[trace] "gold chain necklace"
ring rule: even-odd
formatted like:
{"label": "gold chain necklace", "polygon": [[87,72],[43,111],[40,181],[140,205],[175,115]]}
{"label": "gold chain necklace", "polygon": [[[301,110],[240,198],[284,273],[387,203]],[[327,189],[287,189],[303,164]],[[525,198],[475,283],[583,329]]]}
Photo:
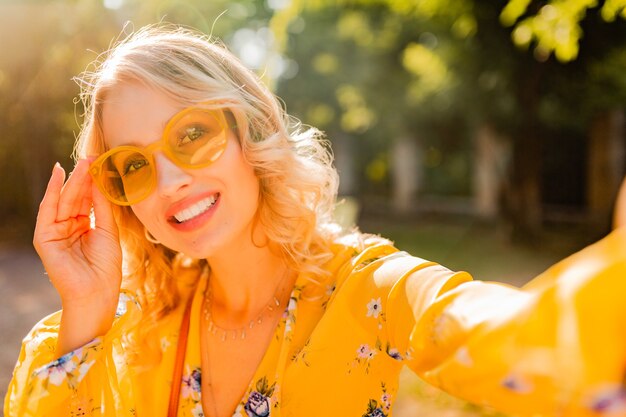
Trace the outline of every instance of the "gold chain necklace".
{"label": "gold chain necklace", "polygon": [[286,277],[288,276],[289,269],[287,268],[276,288],[275,292],[270,300],[256,318],[249,321],[248,325],[233,329],[229,329],[221,327],[213,320],[212,307],[213,295],[211,289],[210,282],[207,282],[207,286],[205,293],[203,309],[204,315],[207,325],[207,330],[213,335],[219,335],[219,339],[223,342],[230,340],[241,340],[245,339],[248,333],[263,323],[264,317],[271,314],[282,306],[282,301],[283,295],[281,290]]}
{"label": "gold chain necklace", "polygon": [[[221,342],[228,340],[244,340],[247,334],[246,330],[250,331],[259,325],[263,323],[264,316],[280,308],[282,304],[281,299],[283,298],[284,284],[286,277],[290,275],[287,267],[285,272],[276,288],[275,292],[270,300],[255,320],[251,320],[247,326],[242,327],[235,329],[225,329],[216,324],[213,320],[211,311],[212,299],[212,294],[209,280],[207,283],[203,305],[204,318],[206,322],[209,333],[215,335],[219,333]],[[202,331],[201,342],[205,346],[202,350],[202,354],[206,368],[206,377],[202,377],[202,385],[206,385],[207,391],[202,394],[208,394],[213,414],[213,417],[218,417],[217,400],[214,392],[213,381],[208,335]],[[203,401],[203,411],[204,409],[204,399]]]}

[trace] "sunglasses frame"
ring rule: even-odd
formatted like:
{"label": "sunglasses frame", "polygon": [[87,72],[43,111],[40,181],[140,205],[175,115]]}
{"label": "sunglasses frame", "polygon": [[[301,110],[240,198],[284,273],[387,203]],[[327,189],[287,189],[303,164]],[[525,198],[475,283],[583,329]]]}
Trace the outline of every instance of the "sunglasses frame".
{"label": "sunglasses frame", "polygon": [[[168,135],[177,122],[189,113],[196,111],[200,111],[215,114],[217,120],[223,128],[221,135],[227,135],[229,128],[225,112],[228,110],[222,109],[212,109],[193,106],[184,109],[174,115],[167,123],[159,140],[145,147],[141,147],[129,145],[122,145],[111,149],[97,157],[90,165],[89,172],[96,184],[98,188],[109,201],[117,205],[124,206],[129,206],[137,203],[143,200],[154,190],[157,181],[156,168],[154,154],[157,150],[161,150],[168,159],[181,168],[190,169],[198,169],[206,167],[212,164],[219,159],[226,149],[228,141],[226,137],[224,139],[224,144],[220,153],[217,158],[201,164],[190,164],[180,161],[171,149],[168,139]],[[107,192],[104,182],[99,179],[103,173],[103,166],[106,160],[112,155],[122,150],[136,151],[147,157],[152,166],[152,175],[150,175],[150,184],[147,185],[146,190],[141,196],[136,198],[131,201],[124,201],[116,199]]]}

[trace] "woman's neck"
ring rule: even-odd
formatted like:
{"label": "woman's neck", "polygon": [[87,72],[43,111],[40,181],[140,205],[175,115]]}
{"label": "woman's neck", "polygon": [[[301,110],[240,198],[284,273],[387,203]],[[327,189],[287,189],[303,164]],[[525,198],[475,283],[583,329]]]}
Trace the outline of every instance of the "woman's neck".
{"label": "woman's neck", "polygon": [[208,259],[211,270],[210,283],[212,312],[224,325],[235,327],[248,323],[250,319],[255,317],[272,301],[274,296],[283,294],[292,289],[294,277],[280,251],[267,245],[259,247],[251,243],[247,245],[242,245],[235,251],[224,252]]}

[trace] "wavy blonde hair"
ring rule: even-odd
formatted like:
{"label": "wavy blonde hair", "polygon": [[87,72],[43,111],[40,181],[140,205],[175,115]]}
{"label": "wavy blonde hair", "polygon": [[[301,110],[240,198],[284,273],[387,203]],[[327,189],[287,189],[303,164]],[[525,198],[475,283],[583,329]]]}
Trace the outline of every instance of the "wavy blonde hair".
{"label": "wavy blonde hair", "polygon": [[[185,106],[208,102],[227,108],[236,121],[237,133],[244,157],[253,168],[260,182],[260,202],[257,218],[271,241],[279,245],[285,258],[293,269],[309,274],[313,281],[324,277],[323,264],[332,257],[330,242],[337,232],[332,219],[339,177],[332,165],[332,155],[319,130],[304,127],[286,113],[278,100],[261,81],[219,42],[191,29],[162,24],[143,28],[119,41],[77,78],[85,111],[83,125],[75,147],[75,158],[100,154],[108,149],[102,127],[102,105],[108,93],[122,82],[139,81],[165,94]],[[148,337],[155,332],[158,320],[178,306],[179,298],[173,278],[177,255],[173,250],[146,240],[143,227],[130,208],[116,206],[114,210],[120,229],[120,237],[124,255],[125,286],[136,292],[142,308],[142,317],[132,339],[135,352],[149,364],[159,354],[155,341]]]}

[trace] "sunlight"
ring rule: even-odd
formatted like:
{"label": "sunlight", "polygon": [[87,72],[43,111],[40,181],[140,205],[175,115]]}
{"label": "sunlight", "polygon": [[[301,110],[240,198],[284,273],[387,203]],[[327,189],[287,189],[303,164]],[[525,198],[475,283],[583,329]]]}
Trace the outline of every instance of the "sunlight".
{"label": "sunlight", "polygon": [[123,6],[124,0],[103,0],[103,4],[105,8],[109,9],[113,9],[115,10],[120,8]]}

